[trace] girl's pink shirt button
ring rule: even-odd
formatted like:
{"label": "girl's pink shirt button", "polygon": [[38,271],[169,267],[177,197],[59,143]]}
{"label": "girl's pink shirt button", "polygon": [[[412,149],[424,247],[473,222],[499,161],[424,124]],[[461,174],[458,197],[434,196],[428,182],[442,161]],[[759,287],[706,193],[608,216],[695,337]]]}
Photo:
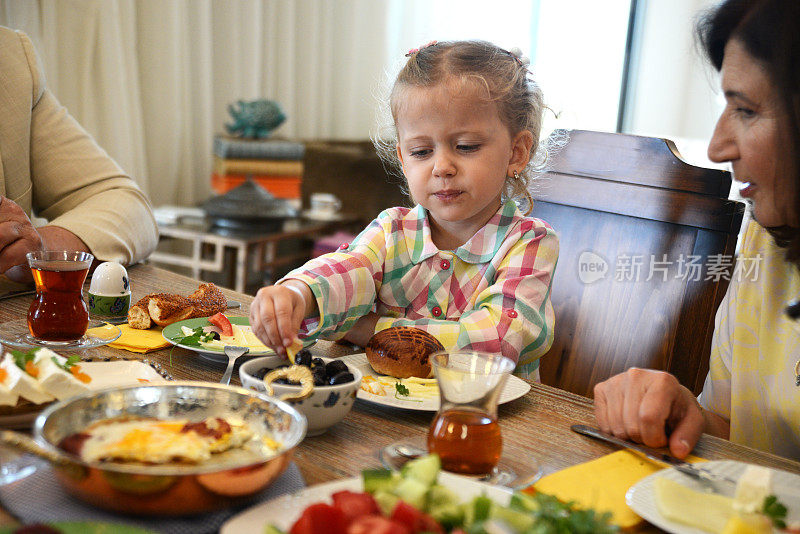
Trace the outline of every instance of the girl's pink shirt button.
{"label": "girl's pink shirt button", "polygon": [[438,317],[441,315],[442,311],[440,307],[436,306],[431,310],[432,314],[436,317]]}
{"label": "girl's pink shirt button", "polygon": [[447,260],[442,260],[440,264],[441,268],[444,270],[446,270],[450,268],[450,262]]}
{"label": "girl's pink shirt button", "polygon": [[350,243],[342,243],[339,248],[341,249],[345,249],[348,248],[349,244]]}
{"label": "girl's pink shirt button", "polygon": [[511,318],[516,318],[518,315],[518,313],[514,310],[509,310],[505,313]]}

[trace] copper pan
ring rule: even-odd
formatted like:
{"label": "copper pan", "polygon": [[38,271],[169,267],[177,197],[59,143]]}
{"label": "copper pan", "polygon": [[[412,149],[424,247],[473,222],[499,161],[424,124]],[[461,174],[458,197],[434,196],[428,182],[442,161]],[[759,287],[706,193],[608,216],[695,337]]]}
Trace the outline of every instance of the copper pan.
{"label": "copper pan", "polygon": [[[49,461],[58,480],[68,492],[97,507],[128,514],[160,516],[175,516],[201,513],[241,504],[254,494],[266,487],[284,471],[291,459],[295,446],[303,439],[306,429],[306,418],[287,403],[241,388],[201,382],[171,382],[164,384],[135,386],[95,392],[56,403],[44,410],[36,419],[33,429],[34,438],[10,431],[0,432],[0,442],[37,455]],[[83,430],[93,422],[126,415],[198,421],[210,417],[238,417],[249,423],[257,435],[246,448],[216,454],[210,461],[195,465],[147,465],[104,462],[89,463],[56,447],[63,438]],[[261,445],[265,436],[281,444],[276,452]]]}

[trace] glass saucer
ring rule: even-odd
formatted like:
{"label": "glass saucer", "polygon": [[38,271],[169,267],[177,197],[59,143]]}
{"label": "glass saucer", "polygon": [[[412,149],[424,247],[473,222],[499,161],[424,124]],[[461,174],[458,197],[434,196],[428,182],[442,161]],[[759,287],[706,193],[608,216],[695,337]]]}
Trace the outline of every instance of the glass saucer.
{"label": "glass saucer", "polygon": [[[542,471],[537,461],[529,455],[525,460],[514,459],[503,456],[496,467],[490,473],[483,475],[471,475],[457,474],[494,485],[506,487],[513,490],[523,489],[535,483],[542,476]],[[413,458],[427,454],[427,446],[425,438],[411,438],[392,443],[382,448],[379,453],[379,458],[384,466],[389,469],[400,470],[404,464]]]}
{"label": "glass saucer", "polygon": [[[0,344],[16,348],[27,349],[33,347],[44,347],[54,350],[81,350],[99,347],[114,341],[121,336],[121,331],[118,326],[110,325],[106,326],[110,335],[106,338],[87,333],[78,340],[68,341],[51,341],[39,339],[31,335],[28,329],[27,320],[12,321],[0,324]],[[104,326],[108,323],[90,320],[87,329]]]}
{"label": "glass saucer", "polygon": [[45,461],[33,455],[19,452],[7,446],[0,445],[0,486],[8,484],[29,476],[39,469],[46,468],[49,464]]}

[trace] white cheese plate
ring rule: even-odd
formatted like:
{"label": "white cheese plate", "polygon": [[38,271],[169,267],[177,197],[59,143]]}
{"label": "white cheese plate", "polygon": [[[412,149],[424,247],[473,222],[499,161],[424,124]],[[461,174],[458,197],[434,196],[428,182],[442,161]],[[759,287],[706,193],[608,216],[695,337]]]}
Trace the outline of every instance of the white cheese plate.
{"label": "white cheese plate", "polygon": [[[123,386],[162,382],[166,380],[152,367],[140,361],[119,360],[106,362],[96,362],[88,361],[79,363],[81,370],[92,378],[89,388],[96,390]],[[35,404],[25,401],[19,401],[15,407],[0,406],[0,428],[20,429],[29,428],[36,417],[48,403],[40,404]]]}
{"label": "white cheese plate", "polygon": [[[706,491],[701,483],[674,469],[664,469],[646,477],[630,488],[626,494],[626,502],[633,511],[653,525],[673,534],[706,534],[706,531],[669,520],[662,516],[658,509],[655,496],[654,483],[655,479],[663,476],[680,483],[696,491]],[[772,469],[772,492],[788,508],[787,523],[800,521],[800,475],[780,470]],[[740,461],[711,461],[702,463],[703,468],[737,481],[749,464],[741,462]],[[719,484],[721,493],[732,497],[734,490],[733,484]]]}

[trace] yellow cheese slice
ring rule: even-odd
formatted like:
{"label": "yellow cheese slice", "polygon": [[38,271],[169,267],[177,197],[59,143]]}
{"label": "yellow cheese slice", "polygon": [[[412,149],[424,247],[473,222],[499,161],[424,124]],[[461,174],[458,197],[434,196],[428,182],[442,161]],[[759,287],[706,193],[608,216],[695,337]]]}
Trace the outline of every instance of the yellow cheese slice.
{"label": "yellow cheese slice", "polygon": [[[570,467],[544,477],[534,484],[533,490],[552,495],[563,501],[575,501],[579,507],[594,509],[599,512],[611,511],[613,523],[623,528],[634,527],[644,521],[628,507],[625,501],[625,495],[629,488],[643,478],[664,468],[664,466],[628,450],[620,450],[597,459]],[[700,459],[690,457],[689,461],[696,461]]]}
{"label": "yellow cheese slice", "polygon": [[655,479],[653,483],[656,504],[661,515],[667,519],[712,533],[722,532],[734,514],[733,505],[733,499],[719,494],[696,491],[667,477],[662,476]]}

